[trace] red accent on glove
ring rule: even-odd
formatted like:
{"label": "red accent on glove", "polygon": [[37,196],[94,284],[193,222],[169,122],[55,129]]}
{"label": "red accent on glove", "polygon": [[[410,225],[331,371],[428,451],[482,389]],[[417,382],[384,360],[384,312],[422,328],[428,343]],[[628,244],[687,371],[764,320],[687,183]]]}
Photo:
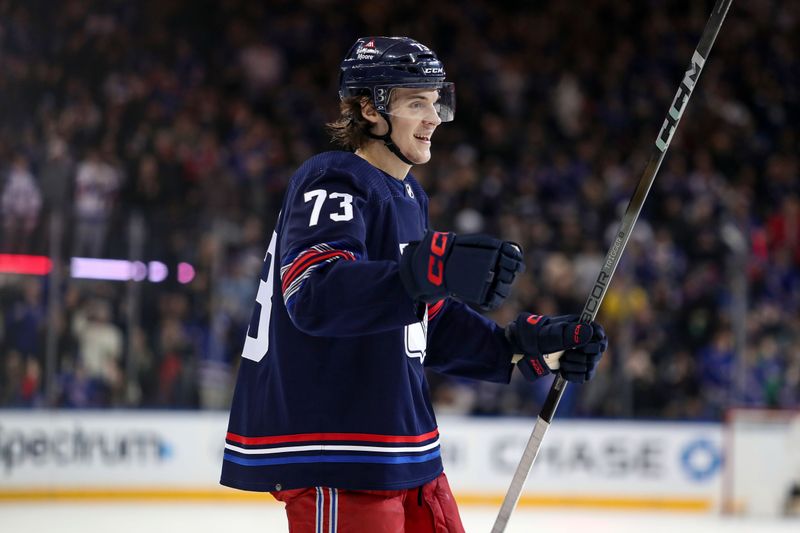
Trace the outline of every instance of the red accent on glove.
{"label": "red accent on glove", "polygon": [[543,317],[542,315],[530,315],[527,319],[526,321],[532,325],[536,325]]}
{"label": "red accent on glove", "polygon": [[580,344],[581,340],[580,332],[581,330],[582,325],[577,325],[574,330],[573,335],[573,340],[576,344]]}

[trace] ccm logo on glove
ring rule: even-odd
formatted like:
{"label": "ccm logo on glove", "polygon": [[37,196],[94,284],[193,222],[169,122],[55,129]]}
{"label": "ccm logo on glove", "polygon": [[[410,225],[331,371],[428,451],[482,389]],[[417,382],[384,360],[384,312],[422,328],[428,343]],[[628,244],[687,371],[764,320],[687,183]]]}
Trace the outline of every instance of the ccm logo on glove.
{"label": "ccm logo on glove", "polygon": [[580,324],[575,327],[573,335],[573,342],[577,345],[581,343],[581,332],[582,324],[581,326]]}
{"label": "ccm logo on glove", "polygon": [[518,245],[483,235],[458,235],[451,233],[427,231],[421,241],[409,243],[403,251],[399,267],[400,278],[408,294],[416,301],[432,303],[450,296],[456,297],[467,303],[474,304],[485,310],[496,309],[507,296],[516,274],[524,271],[522,252]]}
{"label": "ccm logo on glove", "polygon": [[447,233],[434,232],[431,241],[430,249],[431,253],[428,266],[428,280],[437,287],[442,285],[444,274],[444,263],[443,259],[445,254],[448,237]]}

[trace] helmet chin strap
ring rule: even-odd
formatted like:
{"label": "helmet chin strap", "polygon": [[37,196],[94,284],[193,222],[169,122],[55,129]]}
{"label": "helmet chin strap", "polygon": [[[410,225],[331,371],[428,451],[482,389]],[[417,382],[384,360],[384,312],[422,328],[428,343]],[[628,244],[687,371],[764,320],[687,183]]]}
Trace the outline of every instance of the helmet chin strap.
{"label": "helmet chin strap", "polygon": [[397,157],[403,162],[409,165],[415,165],[415,163],[410,160],[404,155],[391,138],[392,126],[389,115],[384,112],[379,112],[387,123],[388,127],[388,131],[382,135],[373,134],[370,130],[366,132],[369,137],[379,140],[382,140],[387,148]]}

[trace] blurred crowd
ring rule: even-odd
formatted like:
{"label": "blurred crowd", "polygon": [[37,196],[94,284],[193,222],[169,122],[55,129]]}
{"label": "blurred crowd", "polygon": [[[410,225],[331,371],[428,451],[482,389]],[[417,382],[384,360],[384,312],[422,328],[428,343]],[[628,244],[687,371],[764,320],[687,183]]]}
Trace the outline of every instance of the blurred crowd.
{"label": "blurred crowd", "polygon": [[[460,232],[487,232],[522,244],[528,265],[508,304],[491,316],[502,324],[524,309],[545,315],[580,312],[707,19],[712,2],[594,0],[587,2],[379,2],[204,0],[0,1],[0,253],[44,254],[59,258],[61,278],[0,274],[0,406],[226,408],[253,303],[260,267],[287,180],[298,164],[316,152],[333,149],[322,127],[338,115],[337,66],[349,46],[360,35],[409,35],[435,48],[457,88],[457,120],[436,130],[432,162],[413,171],[429,193],[432,227]],[[763,0],[733,5],[598,315],[612,342],[592,385],[568,388],[559,415],[720,420],[728,406],[800,407],[800,214],[798,162],[800,3]],[[508,387],[429,375],[438,413],[537,414],[550,381],[532,385],[516,377]],[[190,283],[73,280],[66,267],[71,256],[190,262],[198,273]]]}

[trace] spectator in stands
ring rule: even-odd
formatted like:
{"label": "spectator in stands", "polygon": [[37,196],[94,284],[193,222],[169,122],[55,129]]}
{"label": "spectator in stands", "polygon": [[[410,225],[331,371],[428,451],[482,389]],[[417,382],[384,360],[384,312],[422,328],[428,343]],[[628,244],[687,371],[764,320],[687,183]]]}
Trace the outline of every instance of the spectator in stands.
{"label": "spectator in stands", "polygon": [[87,301],[74,315],[72,321],[72,331],[78,343],[78,364],[86,373],[93,393],[90,402],[94,405],[104,406],[119,405],[124,391],[124,381],[122,365],[123,347],[123,337],[121,329],[112,322],[112,310],[110,302],[99,298]]}
{"label": "spectator in stands", "polygon": [[122,184],[122,177],[119,169],[102,157],[98,149],[93,148],[88,151],[87,157],[78,164],[75,175],[74,200],[74,213],[75,221],[73,255],[84,257],[102,257],[105,241],[109,228],[117,194]]}
{"label": "spectator in stands", "polygon": [[30,169],[27,159],[22,156],[17,156],[14,160],[2,190],[2,196],[0,200],[3,226],[3,249],[8,252],[22,253],[31,251],[31,237],[38,224],[42,201],[40,189]]}
{"label": "spectator in stands", "polygon": [[5,344],[7,349],[15,351],[26,360],[33,358],[43,359],[46,313],[41,280],[34,278],[28,278],[21,281],[5,310]]}

